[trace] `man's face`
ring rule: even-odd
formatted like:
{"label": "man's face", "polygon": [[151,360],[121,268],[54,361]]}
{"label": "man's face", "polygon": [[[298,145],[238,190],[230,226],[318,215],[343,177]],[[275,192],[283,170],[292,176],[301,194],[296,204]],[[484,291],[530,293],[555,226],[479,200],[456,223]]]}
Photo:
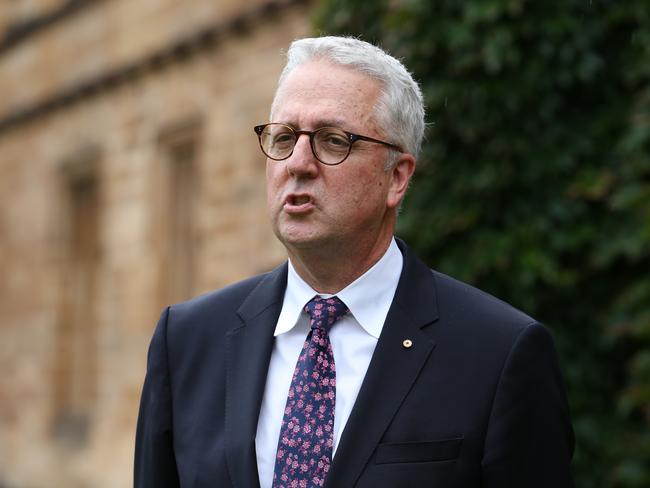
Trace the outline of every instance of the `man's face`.
{"label": "man's face", "polygon": [[[282,161],[267,160],[267,200],[274,231],[290,252],[305,249],[337,250],[344,252],[347,248],[376,242],[388,233],[392,235],[392,221],[388,214],[396,207],[391,189],[392,172],[383,170],[389,151],[385,146],[361,141],[355,142],[347,159],[338,166],[326,166],[317,161],[311,150],[308,136],[300,135],[291,157]],[[284,123],[297,129],[314,130],[323,127],[338,127],[350,132],[385,140],[390,136],[381,132],[373,117],[375,104],[380,94],[380,86],[375,80],[346,68],[322,61],[313,61],[295,68],[286,78],[277,95],[273,122]]]}

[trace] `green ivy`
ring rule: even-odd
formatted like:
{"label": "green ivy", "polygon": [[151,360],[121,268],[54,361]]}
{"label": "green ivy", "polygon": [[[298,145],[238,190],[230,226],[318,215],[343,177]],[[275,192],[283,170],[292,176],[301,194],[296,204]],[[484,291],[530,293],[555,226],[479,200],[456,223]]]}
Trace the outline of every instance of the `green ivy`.
{"label": "green ivy", "polygon": [[316,5],[314,24],[318,34],[349,34],[379,44],[404,61],[421,85],[426,99],[429,126],[418,170],[398,224],[398,232],[434,267],[494,293],[546,322],[554,331],[567,384],[577,438],[574,466],[577,487],[650,487],[650,1],[566,0],[546,3],[521,0],[444,1],[420,0],[323,0]]}

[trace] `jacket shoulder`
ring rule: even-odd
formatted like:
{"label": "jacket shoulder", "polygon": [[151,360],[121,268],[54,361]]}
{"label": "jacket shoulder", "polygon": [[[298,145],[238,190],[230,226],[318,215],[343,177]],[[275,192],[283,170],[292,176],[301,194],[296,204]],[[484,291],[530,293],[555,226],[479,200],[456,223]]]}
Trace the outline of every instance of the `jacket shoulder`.
{"label": "jacket shoulder", "polygon": [[[267,296],[275,295],[275,300],[281,299],[284,290],[282,286],[283,278],[286,273],[286,265],[279,267],[272,271],[251,277],[219,289],[198,296],[184,302],[174,304],[169,307],[169,323],[172,328],[181,327],[187,332],[188,328],[200,328],[208,324],[221,324],[225,326],[232,326],[234,322],[238,323],[237,312],[252,296],[263,296],[263,300],[272,300]],[[264,290],[263,294],[259,291]]]}
{"label": "jacket shoulder", "polygon": [[481,328],[488,328],[492,332],[498,331],[515,333],[516,334],[528,326],[537,323],[537,320],[504,301],[482,290],[437,271],[432,270],[438,296],[438,305],[441,316],[450,317],[455,324],[475,325],[480,324]]}

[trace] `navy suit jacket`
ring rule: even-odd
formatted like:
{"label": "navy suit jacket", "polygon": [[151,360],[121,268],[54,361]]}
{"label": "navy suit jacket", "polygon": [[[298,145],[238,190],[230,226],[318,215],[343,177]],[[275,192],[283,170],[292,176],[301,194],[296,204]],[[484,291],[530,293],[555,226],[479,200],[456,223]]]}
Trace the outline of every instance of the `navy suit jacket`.
{"label": "navy suit jacket", "polygon": [[[405,263],[395,296],[360,391],[342,436],[325,487],[330,488],[426,487],[433,488],[562,488],[573,486],[570,465],[574,442],[566,398],[551,336],[544,327],[531,318],[494,297],[430,269],[420,261],[406,245],[399,242]],[[151,342],[137,428],[135,460],[135,487],[140,488],[259,488],[255,449],[256,428],[273,342],[273,332],[281,309],[287,278],[286,263],[273,271],[171,307],[163,312]],[[413,341],[409,349],[402,344],[405,339]]]}

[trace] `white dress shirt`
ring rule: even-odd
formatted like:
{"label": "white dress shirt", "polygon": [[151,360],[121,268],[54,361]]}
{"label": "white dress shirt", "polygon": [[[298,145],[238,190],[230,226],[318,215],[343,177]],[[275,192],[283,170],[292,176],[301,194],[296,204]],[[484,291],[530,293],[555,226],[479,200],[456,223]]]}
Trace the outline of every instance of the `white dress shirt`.
{"label": "white dress shirt", "polygon": [[[335,295],[347,305],[350,312],[334,324],[329,334],[336,367],[336,393],[333,456],[336,451],[342,433],[356,399],[367,370],[396,290],[403,264],[402,254],[393,238],[383,257],[364,274]],[[261,488],[271,488],[280,430],[292,375],[310,327],[307,313],[303,309],[307,302],[317,295],[328,297],[333,295],[318,294],[299,276],[289,260],[287,285],[282,308],[274,333],[275,337],[256,434],[256,455]]]}

